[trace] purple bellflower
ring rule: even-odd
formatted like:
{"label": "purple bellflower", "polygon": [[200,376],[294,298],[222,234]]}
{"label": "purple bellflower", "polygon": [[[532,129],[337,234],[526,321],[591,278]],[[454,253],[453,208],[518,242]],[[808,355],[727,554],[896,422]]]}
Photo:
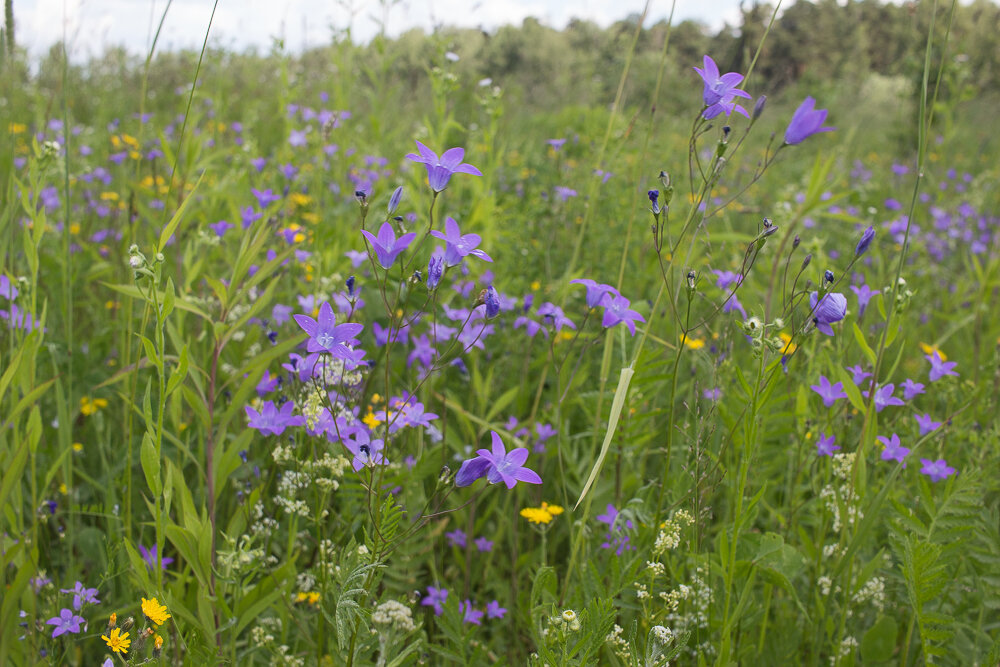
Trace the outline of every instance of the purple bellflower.
{"label": "purple bellflower", "polygon": [[464,173],[482,177],[482,172],[473,165],[461,162],[464,156],[464,149],[459,147],[452,148],[447,150],[439,156],[435,152],[419,141],[416,142],[420,154],[409,153],[406,157],[415,162],[424,164],[426,169],[430,186],[434,192],[439,193],[446,188],[451,177],[455,173]]}
{"label": "purple bellflower", "polygon": [[608,295],[604,301],[605,310],[602,322],[602,326],[608,328],[624,322],[633,337],[635,334],[635,321],[645,322],[643,316],[636,311],[629,308],[630,302],[628,299],[620,295],[612,296]]}
{"label": "purple bellflower", "polygon": [[84,618],[75,614],[69,609],[63,607],[59,616],[51,618],[46,621],[47,624],[56,626],[52,633],[52,639],[68,632],[76,634],[81,631],[80,624],[86,622]]}
{"label": "purple bellflower", "polygon": [[428,595],[421,600],[421,606],[430,606],[434,608],[435,616],[440,616],[443,612],[443,605],[446,601],[448,596],[448,590],[443,588],[436,588],[428,585],[427,590]]}
{"label": "purple bellflower", "polygon": [[482,239],[478,234],[470,234],[462,235],[458,224],[452,217],[447,217],[445,221],[445,232],[430,230],[432,235],[446,242],[444,257],[445,264],[449,267],[459,265],[465,257],[471,255],[488,262],[493,261],[484,251],[476,248]]}
{"label": "purple bellflower", "polygon": [[903,468],[907,467],[903,459],[911,452],[909,448],[901,446],[899,437],[894,432],[890,439],[884,436],[878,436],[877,439],[885,446],[881,454],[880,458],[885,461],[894,460],[898,462],[903,462]]}
{"label": "purple bellflower", "polygon": [[875,236],[875,231],[873,227],[869,226],[863,233],[856,247],[855,253],[855,257],[860,257],[866,253],[870,246]]}
{"label": "purple bellflower", "polygon": [[397,239],[392,224],[388,222],[384,222],[379,229],[377,237],[365,229],[360,231],[372,245],[380,265],[386,269],[390,268],[398,256],[404,251],[416,237],[415,233],[404,234]]}
{"label": "purple bellflower", "polygon": [[619,295],[618,290],[612,286],[607,284],[598,283],[591,279],[583,278],[571,280],[571,284],[579,284],[586,287],[586,301],[589,308],[594,308],[603,305],[606,295],[610,294],[615,296]]}
{"label": "purple bellflower", "polygon": [[960,375],[953,370],[957,364],[957,362],[943,360],[936,350],[930,354],[924,356],[930,362],[932,367],[929,373],[929,378],[932,383],[947,375],[954,376]]}
{"label": "purple bellflower", "polygon": [[486,613],[488,619],[502,619],[507,611],[507,609],[500,606],[499,602],[496,599],[487,604]]}
{"label": "purple bellflower", "polygon": [[941,481],[956,473],[956,469],[948,466],[946,461],[942,459],[934,461],[927,459],[921,459],[922,468],[920,472],[930,477],[932,482],[936,482]]}
{"label": "purple bellflower", "polygon": [[329,302],[325,302],[319,307],[318,320],[306,315],[297,314],[293,317],[299,325],[309,336],[306,349],[310,352],[329,352],[334,356],[345,360],[351,358],[350,351],[345,344],[353,340],[363,329],[363,325],[356,323],[347,323],[337,326],[335,315]]}
{"label": "purple bellflower", "polygon": [[915,382],[910,379],[905,379],[901,386],[904,393],[903,398],[907,401],[911,400],[917,396],[925,393],[925,384]]}
{"label": "purple bellflower", "polygon": [[899,406],[904,405],[904,401],[897,397],[893,396],[895,386],[892,382],[880,387],[875,391],[874,398],[875,407],[877,412],[881,412],[885,407],[892,406]]}
{"label": "purple bellflower", "polygon": [[828,408],[833,406],[838,399],[847,397],[846,393],[843,389],[843,383],[839,382],[832,384],[825,376],[821,375],[818,385],[813,385],[809,387],[823,398],[824,406]]}
{"label": "purple bellflower", "polygon": [[305,419],[302,415],[293,416],[294,405],[293,401],[286,401],[279,410],[273,401],[265,401],[259,413],[249,405],[245,405],[245,411],[249,421],[249,427],[259,430],[263,435],[281,435],[286,427],[305,425]]}
{"label": "purple bellflower", "polygon": [[815,99],[809,96],[803,102],[795,112],[786,130],[784,140],[785,144],[792,145],[797,144],[816,133],[832,131],[837,128],[823,126],[828,113],[826,109],[815,110]]}
{"label": "purple bellflower", "polygon": [[835,444],[835,435],[831,435],[827,436],[821,432],[816,444],[818,456],[833,456],[834,452],[841,449],[841,447]]}
{"label": "purple bellflower", "polygon": [[942,422],[934,421],[932,417],[928,414],[922,415],[914,415],[919,427],[920,435],[923,436],[936,430],[942,426]]}
{"label": "purple bellflower", "polygon": [[749,117],[745,109],[734,103],[733,98],[738,97],[751,99],[751,95],[736,87],[744,78],[742,74],[731,72],[721,75],[717,65],[710,56],[704,55],[703,60],[704,69],[695,67],[695,71],[700,75],[704,83],[703,100],[706,107],[702,114],[705,119],[713,118],[725,110],[727,116],[735,109],[745,116]]}
{"label": "purple bellflower", "polygon": [[[144,545],[138,545],[138,550],[140,554],[150,570],[154,570],[157,562],[158,552],[157,546],[155,543],[148,551]],[[166,570],[168,565],[174,562],[174,559],[169,557],[163,557],[161,561],[161,566],[163,570]]]}
{"label": "purple bellflower", "polygon": [[502,482],[510,489],[518,482],[541,484],[542,480],[535,472],[523,466],[528,456],[528,450],[522,447],[513,449],[508,453],[499,435],[495,431],[491,431],[492,451],[484,449],[477,450],[478,457],[464,461],[454,481],[458,487],[468,486],[481,477],[485,475],[491,484]]}
{"label": "purple bellflower", "polygon": [[467,599],[459,605],[459,611],[463,613],[463,622],[477,625],[481,625],[484,612],[473,608],[470,600]]}
{"label": "purple bellflower", "polygon": [[846,297],[840,293],[828,293],[820,300],[817,292],[812,292],[810,296],[810,309],[812,313],[813,321],[819,331],[829,336],[833,336],[833,331],[830,325],[843,319],[846,315],[847,305]]}

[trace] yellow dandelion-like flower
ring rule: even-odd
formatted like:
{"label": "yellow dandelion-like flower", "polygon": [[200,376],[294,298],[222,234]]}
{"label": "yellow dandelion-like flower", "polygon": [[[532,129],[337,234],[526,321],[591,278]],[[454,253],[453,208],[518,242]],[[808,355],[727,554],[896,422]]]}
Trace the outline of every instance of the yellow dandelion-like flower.
{"label": "yellow dandelion-like flower", "polygon": [[320,598],[320,594],[317,592],[308,592],[307,602],[311,605],[317,604]]}
{"label": "yellow dandelion-like flower", "polygon": [[107,407],[108,401],[102,398],[92,399],[89,397],[82,397],[80,400],[80,411],[85,416],[89,416],[95,413],[102,408]]}
{"label": "yellow dandelion-like flower", "polygon": [[690,338],[685,335],[682,338],[682,343],[690,349],[694,350],[698,350],[704,348],[705,344],[704,340],[700,338]]}
{"label": "yellow dandelion-like flower", "polygon": [[550,514],[554,516],[560,515],[564,512],[564,508],[560,506],[556,505],[551,505],[543,501],[541,504],[540,509],[546,511]]}
{"label": "yellow dandelion-like flower", "polygon": [[171,615],[167,613],[166,607],[159,604],[156,598],[148,599],[142,598],[141,608],[143,613],[150,621],[158,626],[163,624]]}
{"label": "yellow dandelion-like flower", "polygon": [[540,289],[541,285],[540,281],[535,280],[531,283],[530,287],[532,291],[537,291]]}
{"label": "yellow dandelion-like flower", "polygon": [[23,133],[27,130],[27,126],[22,123],[12,122],[8,124],[8,129],[11,134],[19,134]]}
{"label": "yellow dandelion-like flower", "polygon": [[378,417],[377,418],[371,410],[362,418],[362,422],[372,429],[376,427],[381,421]]}
{"label": "yellow dandelion-like flower", "polygon": [[781,353],[783,356],[792,354],[796,351],[797,347],[792,341],[792,337],[788,334],[784,332],[779,333],[779,337],[784,344],[785,344],[783,348]]}
{"label": "yellow dandelion-like flower", "polygon": [[131,641],[128,637],[129,633],[121,633],[121,628],[115,628],[110,631],[109,636],[102,635],[101,637],[107,644],[110,650],[116,653],[123,654],[127,652]]}
{"label": "yellow dandelion-like flower", "polygon": [[939,357],[941,361],[947,361],[947,357],[937,346],[933,345],[929,345],[920,341],[919,345],[923,352],[927,355],[932,355],[936,353]]}
{"label": "yellow dandelion-like flower", "polygon": [[540,508],[532,508],[524,508],[520,511],[520,515],[528,520],[529,522],[539,524],[547,524],[552,521],[553,515],[546,511]]}

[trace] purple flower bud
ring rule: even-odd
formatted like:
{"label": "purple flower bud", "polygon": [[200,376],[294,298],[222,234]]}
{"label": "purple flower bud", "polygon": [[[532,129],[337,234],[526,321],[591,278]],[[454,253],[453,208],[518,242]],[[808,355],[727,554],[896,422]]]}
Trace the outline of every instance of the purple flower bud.
{"label": "purple flower bud", "polygon": [[855,257],[860,257],[866,253],[870,246],[875,236],[875,231],[873,227],[869,226],[864,232],[856,247]]}
{"label": "purple flower bud", "polygon": [[392,215],[397,209],[401,200],[403,189],[402,185],[396,188],[391,197],[388,206],[388,214]]}
{"label": "purple flower bud", "polygon": [[828,269],[824,273],[824,280],[829,283],[833,283],[835,279],[834,273]]}
{"label": "purple flower bud", "polygon": [[487,319],[491,319],[497,316],[500,310],[500,302],[498,294],[493,285],[489,285],[482,293],[481,298],[485,306]]}
{"label": "purple flower bud", "polygon": [[765,107],[767,99],[765,95],[761,95],[756,101],[752,113],[752,120],[755,120],[760,117]]}
{"label": "purple flower bud", "polygon": [[427,280],[427,287],[432,290],[436,288],[439,283],[444,271],[444,260],[443,253],[436,251],[429,260]]}

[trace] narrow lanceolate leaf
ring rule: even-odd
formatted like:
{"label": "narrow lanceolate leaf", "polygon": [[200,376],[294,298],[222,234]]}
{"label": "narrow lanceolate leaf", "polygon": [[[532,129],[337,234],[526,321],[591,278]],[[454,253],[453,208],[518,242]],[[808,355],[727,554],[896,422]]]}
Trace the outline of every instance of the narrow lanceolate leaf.
{"label": "narrow lanceolate leaf", "polygon": [[600,453],[581,494],[575,506],[578,507],[585,497],[598,476],[612,441],[634,371],[631,367],[626,367],[621,370],[618,386],[613,400],[607,429]]}

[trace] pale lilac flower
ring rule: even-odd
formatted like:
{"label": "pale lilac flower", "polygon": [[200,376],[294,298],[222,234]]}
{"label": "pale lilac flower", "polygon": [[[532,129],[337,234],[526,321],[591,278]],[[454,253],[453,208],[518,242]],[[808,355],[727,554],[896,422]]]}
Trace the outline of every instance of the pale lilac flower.
{"label": "pale lilac flower", "polygon": [[865,371],[860,364],[854,366],[845,368],[852,374],[852,380],[856,386],[861,386],[866,378],[871,377],[872,373]]}
{"label": "pale lilac flower", "polygon": [[630,302],[628,299],[620,295],[612,296],[608,294],[603,303],[605,310],[602,321],[602,325],[605,329],[623,322],[627,326],[632,336],[635,335],[636,328],[635,321],[645,322],[644,317],[636,311],[629,308]]}
{"label": "pale lilac flower", "polygon": [[904,462],[902,467],[906,467],[904,459],[910,452],[909,448],[901,446],[899,436],[893,432],[891,439],[884,436],[878,436],[877,439],[885,446],[881,454],[880,458],[885,461],[894,460],[898,462]]}
{"label": "pale lilac flower", "polygon": [[502,619],[507,610],[506,608],[501,607],[497,600],[494,600],[488,603],[486,611],[487,618],[492,619]]}
{"label": "pale lilac flower", "polygon": [[895,386],[892,382],[878,388],[874,395],[874,401],[877,412],[881,412],[885,407],[892,406],[899,406],[904,405],[903,399],[893,396]]}
{"label": "pale lilac flower", "polygon": [[814,324],[819,331],[829,336],[833,336],[833,331],[830,325],[843,319],[846,315],[847,305],[846,297],[840,293],[827,293],[820,300],[817,292],[812,292],[810,296],[810,310]]}
{"label": "pale lilac flower", "polygon": [[818,456],[833,456],[834,452],[841,449],[841,447],[834,444],[835,442],[835,435],[826,436],[823,432],[820,432],[816,445],[817,445],[817,452]]}
{"label": "pale lilac flower", "polygon": [[70,589],[59,589],[63,593],[74,593],[73,604],[73,608],[78,611],[85,604],[99,604],[100,600],[96,597],[98,589],[85,587],[81,582],[77,581],[74,588]]}
{"label": "pale lilac flower", "polygon": [[398,255],[405,251],[416,237],[415,233],[408,233],[401,235],[397,240],[392,223],[384,222],[379,229],[377,237],[365,229],[360,231],[372,245],[379,263],[383,268],[387,269],[391,267]]}
{"label": "pale lilac flower", "polygon": [[815,133],[833,131],[834,127],[823,127],[828,111],[825,109],[815,110],[815,99],[810,96],[805,99],[795,112],[786,130],[784,142],[790,145],[798,144]]}
{"label": "pale lilac flower", "polygon": [[914,415],[919,427],[920,435],[922,436],[932,432],[942,426],[942,422],[934,421],[932,417],[928,414],[922,415]]}
{"label": "pale lilac flower", "polygon": [[59,616],[48,619],[47,624],[56,626],[51,635],[53,639],[68,632],[76,634],[81,631],[81,624],[86,622],[84,618],[75,614],[67,608],[63,608]]}
{"label": "pale lilac flower", "polygon": [[818,394],[823,400],[824,406],[828,408],[833,406],[838,399],[847,397],[846,393],[843,389],[843,383],[839,382],[832,384],[824,375],[820,375],[819,385],[813,385],[809,387]]}
{"label": "pale lilac flower", "polygon": [[431,585],[426,588],[428,595],[421,600],[421,605],[434,607],[435,616],[440,616],[443,612],[443,605],[446,601],[448,596],[448,590],[443,588],[436,588]]}
{"label": "pale lilac flower", "polygon": [[465,532],[457,528],[455,531],[444,533],[451,547],[465,548],[467,544],[467,540]]}
{"label": "pale lilac flower", "polygon": [[902,386],[904,393],[903,399],[907,401],[911,400],[917,396],[925,393],[925,385],[913,381],[907,377],[901,385]]}
{"label": "pale lilac flower", "polygon": [[450,216],[445,219],[445,232],[431,230],[430,234],[446,242],[444,260],[447,266],[455,266],[460,264],[465,257],[471,255],[488,262],[493,261],[484,251],[477,248],[482,238],[476,234],[470,234],[462,235],[458,223]]}
{"label": "pale lilac flower", "polygon": [[474,542],[479,552],[491,552],[493,549],[494,542],[490,540],[485,537],[480,537],[474,540]]}
{"label": "pale lilac flower", "polygon": [[[703,102],[707,108],[706,112],[717,105],[730,105],[734,97],[751,99],[751,95],[736,87],[744,78],[742,74],[731,72],[721,75],[715,61],[707,54],[703,58],[704,69],[695,67],[695,71],[700,75],[704,83],[703,94]],[[720,109],[711,115],[704,115],[707,119],[719,114]],[[742,115],[747,116],[747,112],[739,106]]]}
{"label": "pale lilac flower", "polygon": [[363,329],[363,325],[355,323],[336,324],[336,318],[332,308],[328,302],[324,302],[319,308],[318,319],[299,314],[294,315],[294,319],[309,336],[307,347],[307,352],[329,352],[334,356],[345,360],[351,357],[347,344],[353,341]]}
{"label": "pale lilac flower", "polygon": [[945,361],[940,357],[939,352],[935,351],[931,354],[925,355],[925,358],[930,362],[932,367],[929,373],[929,378],[932,383],[947,375],[957,377],[959,374],[953,370],[958,362],[950,361]]}
{"label": "pale lilac flower", "polygon": [[484,612],[473,608],[469,599],[466,599],[464,602],[459,604],[459,611],[463,613],[463,622],[477,625],[481,625]]}
{"label": "pale lilac flower", "polygon": [[614,287],[610,285],[597,282],[591,279],[584,278],[571,280],[571,284],[579,284],[586,287],[586,301],[589,308],[594,308],[603,304],[605,298],[608,294],[615,295],[619,294],[618,290]]}
{"label": "pale lilac flower", "polygon": [[922,467],[920,472],[930,477],[932,482],[936,482],[941,481],[956,473],[956,469],[948,466],[945,460],[941,459],[935,461],[921,458]]}
{"label": "pale lilac flower", "polygon": [[478,457],[464,461],[456,477],[455,482],[457,486],[468,486],[477,479],[485,475],[491,484],[502,482],[510,489],[518,482],[541,484],[542,480],[535,472],[523,466],[528,456],[528,450],[522,447],[513,449],[508,453],[499,435],[495,431],[491,431],[492,451],[484,449],[477,450]]}
{"label": "pale lilac flower", "polygon": [[412,161],[425,164],[430,186],[434,192],[441,192],[446,188],[451,177],[455,173],[464,173],[477,176],[482,176],[482,172],[471,164],[461,162],[465,152],[463,148],[457,147],[446,150],[440,157],[435,152],[419,141],[416,142],[420,154],[409,153],[406,157]]}

